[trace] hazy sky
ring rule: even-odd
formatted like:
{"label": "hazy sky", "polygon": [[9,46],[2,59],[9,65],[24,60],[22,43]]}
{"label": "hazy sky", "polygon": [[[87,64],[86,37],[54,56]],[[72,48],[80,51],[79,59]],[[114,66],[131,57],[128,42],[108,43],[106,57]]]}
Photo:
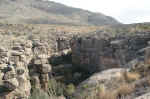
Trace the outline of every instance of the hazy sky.
{"label": "hazy sky", "polygon": [[96,12],[100,12],[106,15],[111,16],[115,18],[119,21],[123,23],[131,23],[146,22],[150,22],[150,0],[49,0],[52,1],[59,2],[65,4],[69,6],[85,9]]}

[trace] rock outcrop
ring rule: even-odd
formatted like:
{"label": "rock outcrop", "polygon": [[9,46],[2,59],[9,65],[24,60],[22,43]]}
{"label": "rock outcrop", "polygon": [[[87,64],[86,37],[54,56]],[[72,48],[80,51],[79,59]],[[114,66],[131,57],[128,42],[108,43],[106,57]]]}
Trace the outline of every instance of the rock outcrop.
{"label": "rock outcrop", "polygon": [[143,95],[136,98],[134,99],[149,99],[150,97],[150,93],[145,93],[147,94],[143,94]]}
{"label": "rock outcrop", "polygon": [[32,46],[26,46],[30,43],[28,42],[26,42],[22,44],[16,43],[14,44],[11,50],[7,51],[3,51],[3,52],[7,52],[8,56],[5,55],[6,58],[2,58],[5,59],[7,59],[7,62],[6,60],[2,62],[4,64],[1,64],[1,75],[4,74],[2,78],[0,79],[2,83],[1,85],[3,90],[4,89],[6,88],[8,90],[3,91],[3,93],[2,94],[6,97],[4,98],[9,99],[9,97],[16,98],[20,98],[25,99],[29,97],[30,96],[30,92],[31,86],[29,77],[28,64],[31,60],[32,58],[32,54],[30,54],[29,58],[28,55],[25,53],[31,53],[32,51],[31,49],[31,52],[27,51],[28,48],[32,49]]}
{"label": "rock outcrop", "polygon": [[85,97],[81,95],[90,94],[91,94],[91,93],[93,90],[97,85],[99,86],[103,85],[102,86],[106,88],[104,89],[110,89],[111,84],[115,82],[116,84],[121,78],[122,80],[123,74],[123,73],[127,71],[128,70],[124,69],[119,68],[117,69],[112,69],[108,70],[93,74],[93,75],[86,80],[82,82],[81,83],[77,88],[75,94],[74,92],[74,97],[78,98],[79,99],[83,99],[80,97]]}
{"label": "rock outcrop", "polygon": [[34,88],[38,88],[41,89],[41,88],[46,91],[48,90],[49,72],[50,74],[51,70],[51,66],[48,61],[48,60],[50,53],[49,53],[50,51],[48,47],[48,44],[43,42],[36,41],[33,46],[34,56],[29,66],[31,81],[31,83]]}
{"label": "rock outcrop", "polygon": [[101,32],[100,33],[94,34],[94,35],[74,37],[71,41],[72,57],[72,61],[74,65],[79,67],[87,71],[92,73],[97,71],[101,71],[109,68],[124,67],[126,67],[126,64],[130,61],[134,59],[139,56],[143,55],[143,52],[141,51],[140,50],[148,45],[148,41],[150,40],[150,35],[148,34],[137,34],[133,36],[114,37],[109,36],[109,34]]}
{"label": "rock outcrop", "polygon": [[49,56],[48,49],[46,45],[46,43],[26,41],[27,42],[14,43],[12,48],[10,49],[12,50],[5,50],[5,48],[0,48],[0,74],[0,87],[2,91],[0,95],[1,97],[7,99],[11,99],[8,97],[11,97],[13,99],[19,98],[20,99],[28,99],[30,95],[31,85],[33,84],[36,86],[33,88],[42,88],[43,90],[47,90],[48,83],[49,77],[49,72],[51,72],[51,65],[48,64],[48,60],[47,60]]}

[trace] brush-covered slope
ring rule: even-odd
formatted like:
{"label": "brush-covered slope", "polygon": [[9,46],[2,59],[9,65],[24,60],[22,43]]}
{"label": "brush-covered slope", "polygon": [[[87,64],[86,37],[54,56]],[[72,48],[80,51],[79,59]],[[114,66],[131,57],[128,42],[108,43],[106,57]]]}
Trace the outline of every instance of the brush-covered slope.
{"label": "brush-covered slope", "polygon": [[106,16],[100,13],[94,13],[89,11],[76,8],[69,7],[62,4],[61,4],[46,0],[0,0],[0,22],[9,23],[17,23],[15,24],[22,23],[41,24],[53,24],[78,25],[111,25],[118,24],[120,23],[111,17],[107,16]]}

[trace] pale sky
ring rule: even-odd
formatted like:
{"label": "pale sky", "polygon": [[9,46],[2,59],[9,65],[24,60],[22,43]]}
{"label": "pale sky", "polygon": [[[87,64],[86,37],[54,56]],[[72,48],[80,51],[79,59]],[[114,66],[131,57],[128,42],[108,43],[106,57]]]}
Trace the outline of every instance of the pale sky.
{"label": "pale sky", "polygon": [[126,24],[133,23],[146,22],[150,22],[150,0],[51,0],[49,1],[53,1],[65,4],[69,6],[85,9],[91,11],[103,13],[103,14],[114,17],[116,19],[121,22]]}

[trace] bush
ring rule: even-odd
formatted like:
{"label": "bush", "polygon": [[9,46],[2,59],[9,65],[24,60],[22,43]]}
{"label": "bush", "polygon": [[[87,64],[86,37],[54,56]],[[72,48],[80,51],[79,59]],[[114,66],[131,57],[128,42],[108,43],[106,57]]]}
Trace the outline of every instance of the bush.
{"label": "bush", "polygon": [[57,97],[61,96],[65,96],[69,98],[70,99],[72,99],[72,95],[75,91],[75,86],[72,84],[67,85],[67,86],[64,84],[60,82],[58,82],[54,79],[50,79],[49,81],[48,90],[48,95],[51,96],[57,96]]}
{"label": "bush", "polygon": [[130,94],[135,91],[135,86],[131,84],[125,83],[121,84],[116,90],[118,95],[123,96],[129,95]]}
{"label": "bush", "polygon": [[33,89],[33,92],[30,98],[28,99],[50,99],[50,98],[47,93],[42,90],[38,89]]}
{"label": "bush", "polygon": [[50,95],[59,96],[60,96],[64,95],[65,87],[65,85],[59,82],[58,82],[54,79],[50,79],[48,85],[48,95],[52,96]]}
{"label": "bush", "polygon": [[67,96],[72,96],[72,95],[75,91],[75,86],[73,84],[69,84],[66,88],[66,90],[65,91]]}

